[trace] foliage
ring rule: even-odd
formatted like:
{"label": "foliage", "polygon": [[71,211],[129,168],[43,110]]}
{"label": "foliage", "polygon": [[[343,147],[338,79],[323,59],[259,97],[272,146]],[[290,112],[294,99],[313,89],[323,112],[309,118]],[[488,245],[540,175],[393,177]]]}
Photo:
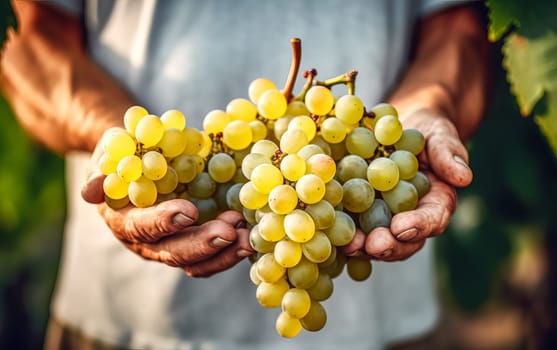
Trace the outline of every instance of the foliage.
{"label": "foliage", "polygon": [[0,0],[0,53],[6,38],[8,28],[12,28],[17,29],[17,22],[11,4],[9,0]]}
{"label": "foliage", "polygon": [[557,2],[540,0],[488,0],[490,24],[489,29],[489,38],[494,41],[503,40],[502,52],[504,56],[503,65],[507,72],[507,77],[512,92],[516,97],[522,116],[532,115],[557,156]]}

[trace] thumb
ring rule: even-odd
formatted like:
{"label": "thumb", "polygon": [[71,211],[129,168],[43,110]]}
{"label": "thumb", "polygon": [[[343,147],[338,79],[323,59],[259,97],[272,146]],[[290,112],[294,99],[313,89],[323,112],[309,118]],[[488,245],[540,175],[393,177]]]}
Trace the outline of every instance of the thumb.
{"label": "thumb", "polygon": [[106,176],[99,172],[95,172],[90,175],[81,190],[81,195],[84,200],[90,203],[95,204],[103,203],[105,199],[103,187],[103,182]]}

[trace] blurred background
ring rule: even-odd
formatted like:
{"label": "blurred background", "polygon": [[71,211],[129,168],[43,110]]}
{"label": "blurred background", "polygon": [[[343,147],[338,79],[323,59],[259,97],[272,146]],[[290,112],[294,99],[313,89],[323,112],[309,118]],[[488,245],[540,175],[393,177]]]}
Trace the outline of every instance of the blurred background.
{"label": "blurred background", "polygon": [[[496,42],[494,65],[495,78],[492,102],[483,125],[468,146],[475,177],[472,185],[459,191],[459,206],[446,233],[436,239],[438,267],[439,296],[444,306],[442,332],[454,349],[557,349],[557,203],[557,159],[534,117],[522,117],[503,67],[502,42]],[[28,138],[16,121],[6,101],[0,97],[0,233],[0,349],[36,349],[41,347],[49,310],[49,302],[57,272],[65,208],[63,158],[46,150]],[[555,102],[543,97],[537,112],[543,114],[555,106]],[[510,2],[494,1],[507,9],[517,7],[524,1]],[[557,62],[557,53],[547,59]]]}

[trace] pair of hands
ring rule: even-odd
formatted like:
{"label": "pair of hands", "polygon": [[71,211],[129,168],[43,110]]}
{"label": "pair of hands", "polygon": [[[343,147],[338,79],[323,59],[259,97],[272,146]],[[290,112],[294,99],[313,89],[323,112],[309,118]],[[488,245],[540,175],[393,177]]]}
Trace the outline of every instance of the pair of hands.
{"label": "pair of hands", "polygon": [[[158,261],[184,270],[187,275],[194,277],[206,277],[232,267],[244,258],[254,253],[249,242],[249,232],[240,213],[233,211],[224,212],[215,219],[201,225],[195,225],[198,215],[196,207],[190,201],[179,199],[169,200],[148,208],[136,208],[131,205],[119,210],[113,210],[105,204],[102,183],[104,176],[94,168],[82,190],[83,199],[98,206],[99,212],[115,236],[128,248],[145,259]],[[437,236],[445,230],[456,207],[456,188],[468,185],[472,179],[472,172],[467,165],[468,155],[452,122],[435,111],[425,109],[412,112],[403,122],[405,128],[418,128],[426,137],[426,145],[420,159],[422,170],[429,177],[430,191],[420,200],[417,209],[394,215],[390,228],[377,228],[366,235],[358,230],[352,242],[342,248],[345,254],[366,259],[376,259],[386,261],[404,260],[420,250],[428,237]],[[98,144],[92,160],[95,165],[103,150]]]}

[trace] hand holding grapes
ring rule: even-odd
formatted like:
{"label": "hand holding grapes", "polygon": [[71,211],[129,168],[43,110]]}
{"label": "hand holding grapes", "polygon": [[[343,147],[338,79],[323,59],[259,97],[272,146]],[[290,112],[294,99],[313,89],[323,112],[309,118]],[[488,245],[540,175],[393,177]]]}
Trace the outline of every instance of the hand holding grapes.
{"label": "hand holding grapes", "polygon": [[[144,258],[150,260],[160,261],[171,266],[182,268],[191,277],[205,277],[229,268],[251,253],[252,249],[248,241],[248,231],[242,227],[243,219],[240,213],[232,211],[223,212],[216,219],[197,226],[198,210],[190,201],[183,199],[173,199],[143,208],[128,204],[121,208],[117,208],[117,204],[111,203],[114,208],[105,202],[103,183],[106,177],[100,169],[100,160],[104,152],[101,141],[97,146],[93,155],[91,164],[93,164],[88,180],[82,190],[82,196],[88,202],[97,204],[100,213],[115,236],[128,248]],[[105,135],[115,130],[107,130]]]}

